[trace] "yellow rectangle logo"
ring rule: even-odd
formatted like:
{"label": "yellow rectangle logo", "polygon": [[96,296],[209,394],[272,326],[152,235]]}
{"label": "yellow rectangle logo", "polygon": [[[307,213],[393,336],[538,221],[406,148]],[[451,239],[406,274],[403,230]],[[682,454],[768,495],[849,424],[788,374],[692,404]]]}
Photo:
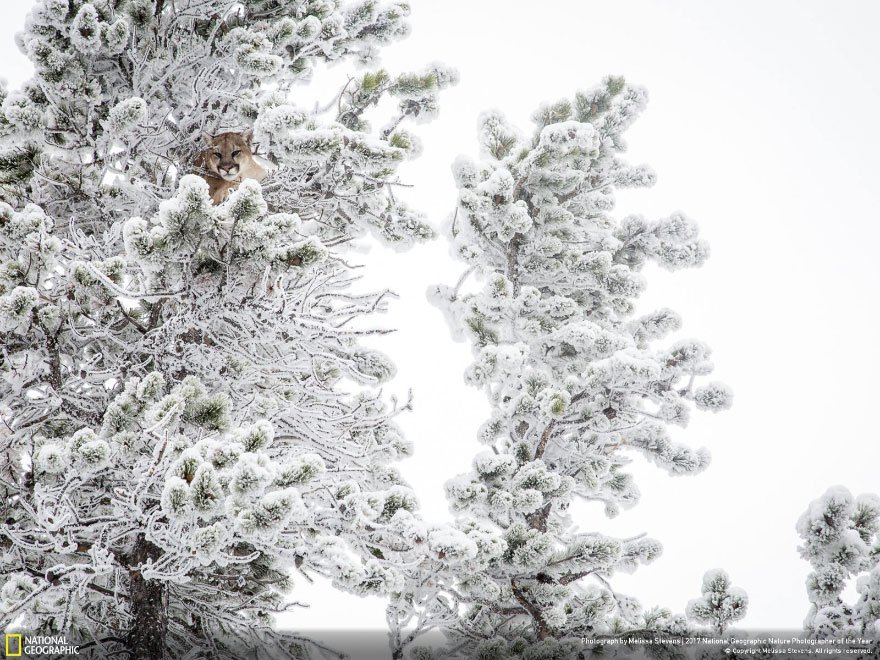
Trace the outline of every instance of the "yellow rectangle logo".
{"label": "yellow rectangle logo", "polygon": [[22,656],[22,634],[5,634],[5,657],[18,657]]}

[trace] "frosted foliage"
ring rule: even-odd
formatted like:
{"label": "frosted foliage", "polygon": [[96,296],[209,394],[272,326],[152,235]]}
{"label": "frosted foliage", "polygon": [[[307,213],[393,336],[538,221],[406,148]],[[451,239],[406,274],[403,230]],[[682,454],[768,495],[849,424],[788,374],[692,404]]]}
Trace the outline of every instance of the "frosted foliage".
{"label": "frosted foliage", "polygon": [[[212,206],[203,179],[185,176],[178,191],[148,220],[133,218],[122,223],[123,253],[110,259],[93,259],[81,235],[57,237],[52,220],[38,207],[0,207],[0,286],[5,336],[4,418],[10,425],[5,451],[7,524],[3,568],[36,579],[41,598],[5,602],[2,620],[8,623],[23,615],[33,627],[74,630],[100,619],[108,632],[125,627],[125,576],[138,565],[128,553],[142,540],[154,549],[154,567],[142,575],[168,586],[169,616],[197,627],[177,627],[166,643],[171,650],[191,647],[202,635],[248,635],[270,627],[269,613],[282,609],[292,567],[333,577],[337,586],[355,593],[385,593],[401,581],[393,565],[424,542],[425,534],[402,525],[395,512],[416,510],[415,500],[386,463],[410,452],[392,418],[396,411],[367,390],[348,395],[336,385],[345,379],[368,386],[386,377],[392,367],[386,358],[358,345],[359,332],[334,329],[353,317],[382,307],[383,295],[354,297],[346,292],[353,275],[317,237],[304,235],[297,215],[268,213],[257,183],[242,185],[223,206]],[[49,566],[67,566],[64,580],[47,582],[42,576]],[[109,376],[141,371],[141,379],[107,382]],[[119,616],[97,615],[120,608]]]}
{"label": "frosted foliage", "polygon": [[[376,67],[380,47],[408,33],[406,2],[303,0],[37,0],[16,43],[35,65],[35,76],[17,91],[0,86],[0,432],[5,525],[0,540],[0,571],[6,576],[0,623],[24,622],[30,630],[98,633],[141,658],[180,657],[211,642],[213,657],[230,657],[273,632],[273,614],[296,605],[284,594],[296,580],[324,574],[339,588],[359,595],[398,592],[403,580],[398,569],[426,546],[427,528],[414,514],[417,502],[391,463],[413,451],[393,419],[407,407],[375,389],[396,373],[390,358],[362,344],[366,336],[386,331],[370,315],[383,312],[388,292],[353,291],[357,271],[346,260],[349,243],[368,233],[401,249],[433,235],[421,216],[394,199],[397,166],[420,151],[410,125],[436,115],[438,92],[455,81],[456,72],[435,63],[413,73],[392,74]],[[247,180],[215,206],[196,159],[204,148],[203,135],[252,130],[254,152],[271,175],[261,181]],[[361,69],[325,108],[299,108],[295,100],[320,64],[345,60]],[[304,653],[304,639],[290,638],[261,648],[285,658]],[[97,657],[120,650],[89,646]]]}
{"label": "frosted foliage", "polygon": [[[203,146],[201,135],[256,128],[257,153],[275,166],[264,184],[268,203],[274,211],[296,209],[325,239],[342,242],[368,231],[393,246],[404,247],[434,234],[421,215],[396,200],[388,186],[401,162],[418,154],[420,141],[405,128],[407,120],[426,121],[437,114],[437,93],[458,78],[454,70],[435,63],[420,71],[394,75],[378,67],[356,75],[324,111],[296,106],[294,89],[310,80],[317,63],[350,59],[375,68],[380,47],[407,34],[409,6],[403,2],[315,0],[157,0],[71,1],[38,0],[17,40],[19,48],[33,61],[37,75],[20,89],[0,97],[0,185],[5,197],[37,203],[55,218],[75,213],[80,227],[100,233],[118,218],[150,212],[175,189],[179,176],[196,169],[194,161]],[[374,129],[364,116],[386,97],[395,100],[396,108]]]}
{"label": "frosted foliage", "polygon": [[[667,338],[682,326],[677,313],[664,308],[636,316],[635,301],[646,286],[645,267],[651,262],[669,270],[700,266],[709,254],[694,222],[679,212],[657,220],[613,215],[615,188],[652,185],[655,177],[648,167],[629,165],[622,157],[625,145],[622,134],[646,105],[646,91],[610,77],[597,88],[538,109],[532,134],[521,133],[498,112],[484,114],[479,126],[480,160],[458,158],[452,170],[459,192],[458,206],[447,228],[453,254],[469,266],[457,285],[432,286],[427,295],[445,314],[454,337],[472,344],[474,360],[465,373],[466,382],[483,390],[493,410],[479,432],[479,441],[489,447],[475,458],[472,471],[447,482],[447,495],[459,526],[482,524],[504,550],[476,579],[452,570],[445,557],[430,565],[431,582],[413,582],[390,615],[417,630],[435,623],[444,629],[455,652],[467,658],[480,654],[480,638],[502,638],[494,657],[517,657],[569,639],[636,629],[686,630],[683,616],[641,607],[636,600],[613,590],[609,579],[617,571],[629,572],[659,556],[661,544],[646,538],[623,540],[577,532],[567,509],[577,499],[600,503],[610,517],[638,502],[639,490],[626,468],[635,452],[672,475],[695,474],[709,465],[708,452],[675,441],[669,428],[686,426],[694,409],[722,410],[731,404],[731,391],[720,383],[700,383],[713,369],[708,346],[696,340]],[[403,647],[415,639],[410,631],[397,635]]]}
{"label": "frosted foliage", "polygon": [[[170,618],[181,621],[196,620],[222,643],[225,631],[244,635],[253,624],[266,624],[268,613],[284,606],[284,592],[292,585],[284,566],[305,561],[314,551],[309,536],[332,533],[320,522],[328,505],[313,493],[332,484],[322,469],[292,483],[284,476],[308,456],[270,443],[248,449],[240,440],[273,432],[265,419],[239,427],[226,422],[230,398],[209,392],[191,375],[172,388],[154,371],[143,379],[131,378],[111,403],[101,425],[50,440],[38,437],[35,464],[29,476],[32,495],[5,530],[4,572],[34,587],[26,594],[17,589],[4,592],[0,606],[4,622],[20,619],[26,629],[80,632],[85,625],[96,635],[123,628],[131,613],[126,587],[128,571],[136,566],[144,578],[166,584]],[[192,641],[192,633],[179,628],[167,643],[181,654]],[[33,560],[12,562],[13,548],[39,554],[42,565]],[[146,562],[132,562],[137,545],[151,548]]]}
{"label": "frosted foliage", "polygon": [[[866,493],[855,498],[845,487],[835,486],[827,490],[823,496],[813,501],[797,522],[797,531],[803,542],[799,548],[800,556],[810,562],[813,569],[808,576],[806,584],[811,607],[805,622],[806,630],[815,638],[830,639],[860,636],[876,640],[880,629],[880,496]],[[855,603],[848,603],[842,597],[844,589],[854,582],[857,595]]]}
{"label": "frosted foliage", "polygon": [[715,569],[706,572],[703,578],[702,587],[702,596],[689,602],[686,610],[688,617],[700,623],[711,625],[714,634],[723,635],[725,631],[732,623],[741,619],[745,616],[748,604],[748,597],[742,589],[732,586],[726,572],[720,569]]}

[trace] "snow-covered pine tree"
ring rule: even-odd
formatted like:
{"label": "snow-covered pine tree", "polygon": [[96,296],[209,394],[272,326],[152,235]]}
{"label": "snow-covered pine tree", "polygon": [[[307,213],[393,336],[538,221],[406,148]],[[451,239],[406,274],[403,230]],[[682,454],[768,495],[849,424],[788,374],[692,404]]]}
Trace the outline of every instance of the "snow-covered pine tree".
{"label": "snow-covered pine tree", "polygon": [[[797,522],[797,530],[804,543],[799,547],[800,555],[814,567],[807,579],[807,590],[811,606],[804,624],[807,633],[816,639],[837,640],[861,638],[872,640],[874,654],[880,653],[880,497],[873,494],[863,494],[854,498],[848,489],[838,485],[829,489],[821,497],[813,501]],[[843,600],[843,592],[853,579],[858,597],[851,605]]]}
{"label": "snow-covered pine tree", "polygon": [[[394,77],[379,68],[353,78],[326,109],[299,108],[293,96],[319,63],[353,58],[369,65],[381,45],[406,33],[406,4],[315,0],[40,0],[17,41],[35,64],[36,75],[19,90],[0,90],[0,298],[3,527],[0,536],[0,572],[3,584],[0,621],[5,629],[75,633],[95,656],[105,657],[109,645],[121,645],[137,658],[178,657],[209,645],[217,657],[233,656],[271,626],[270,614],[284,606],[292,569],[328,575],[338,587],[357,593],[382,593],[396,585],[395,555],[410,548],[391,522],[416,504],[390,461],[411,451],[392,420],[400,406],[384,401],[375,387],[394,373],[392,362],[360,341],[376,328],[368,315],[382,310],[387,294],[354,291],[355,273],[338,251],[366,231],[400,247],[432,234],[420,217],[393,199],[389,184],[399,162],[417,153],[417,140],[401,128],[404,118],[428,119],[436,111],[436,94],[454,75],[440,66]],[[250,128],[275,169],[263,185],[247,180],[222,205],[212,205],[206,183],[192,167],[203,146],[201,135]],[[364,115],[383,98],[398,100],[385,128],[372,130]]]}
{"label": "snow-covered pine tree", "polygon": [[698,598],[689,601],[686,612],[689,619],[705,624],[711,625],[713,632],[719,636],[723,635],[726,629],[734,622],[742,619],[746,614],[748,603],[748,598],[746,594],[741,588],[732,586],[728,575],[724,570],[716,569],[705,572],[701,588],[702,595]]}
{"label": "snow-covered pine tree", "polygon": [[[481,160],[460,159],[454,166],[460,201],[448,229],[455,254],[470,266],[456,286],[436,286],[428,294],[446,313],[455,336],[473,341],[475,360],[466,372],[466,382],[484,389],[493,409],[478,435],[488,449],[475,457],[472,471],[447,483],[448,498],[459,519],[456,530],[439,530],[427,541],[433,553],[420,580],[412,580],[392,605],[389,618],[399,623],[398,646],[403,648],[433,624],[444,628],[453,651],[465,657],[534,657],[540,646],[548,657],[563,657],[581,647],[580,637],[639,630],[682,632],[686,619],[661,608],[644,609],[635,598],[615,591],[609,580],[616,571],[629,571],[659,556],[661,544],[646,537],[618,539],[596,532],[578,532],[567,510],[575,499],[603,503],[608,516],[635,504],[640,495],[626,467],[635,451],[671,474],[692,474],[707,466],[708,454],[674,442],[666,428],[687,425],[691,407],[715,411],[729,407],[732,393],[720,383],[697,384],[712,368],[709,347],[693,339],[661,344],[660,340],[680,326],[680,318],[668,308],[636,316],[634,303],[646,285],[642,269],[651,261],[671,270],[701,265],[709,254],[692,221],[679,213],[652,222],[636,215],[617,219],[613,214],[615,189],[651,185],[655,175],[646,167],[625,164],[623,134],[645,105],[645,91],[610,77],[597,88],[540,108],[534,116],[537,126],[532,135],[522,135],[498,113],[487,113],[480,121]],[[468,288],[471,274],[483,283]]]}

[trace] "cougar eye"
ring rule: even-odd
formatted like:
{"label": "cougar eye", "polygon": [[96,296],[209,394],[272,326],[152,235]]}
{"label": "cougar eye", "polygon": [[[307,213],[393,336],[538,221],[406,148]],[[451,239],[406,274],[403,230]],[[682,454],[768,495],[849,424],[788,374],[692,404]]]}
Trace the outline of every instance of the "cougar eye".
{"label": "cougar eye", "polygon": [[232,156],[235,157],[239,156],[241,152],[240,150],[235,150],[232,152]]}
{"label": "cougar eye", "polygon": [[214,152],[214,157],[218,158],[216,159],[221,159],[222,157],[222,153],[220,152]]}

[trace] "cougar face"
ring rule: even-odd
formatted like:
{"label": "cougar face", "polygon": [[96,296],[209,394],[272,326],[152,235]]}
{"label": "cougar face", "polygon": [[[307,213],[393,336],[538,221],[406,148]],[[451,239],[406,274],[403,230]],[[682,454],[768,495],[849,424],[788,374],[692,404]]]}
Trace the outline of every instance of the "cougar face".
{"label": "cougar face", "polygon": [[237,188],[240,182],[248,179],[260,181],[266,177],[267,171],[260,163],[255,160],[251,146],[252,130],[241,132],[228,132],[214,135],[204,134],[205,149],[197,155],[193,165],[201,170],[201,176],[208,183],[210,196],[215,205],[223,202],[233,190]]}
{"label": "cougar face", "polygon": [[252,151],[250,145],[251,132],[247,131],[243,133],[228,132],[211,137],[206,136],[207,146],[205,153],[205,163],[208,170],[226,181],[234,181],[238,179],[243,166],[252,160]]}

